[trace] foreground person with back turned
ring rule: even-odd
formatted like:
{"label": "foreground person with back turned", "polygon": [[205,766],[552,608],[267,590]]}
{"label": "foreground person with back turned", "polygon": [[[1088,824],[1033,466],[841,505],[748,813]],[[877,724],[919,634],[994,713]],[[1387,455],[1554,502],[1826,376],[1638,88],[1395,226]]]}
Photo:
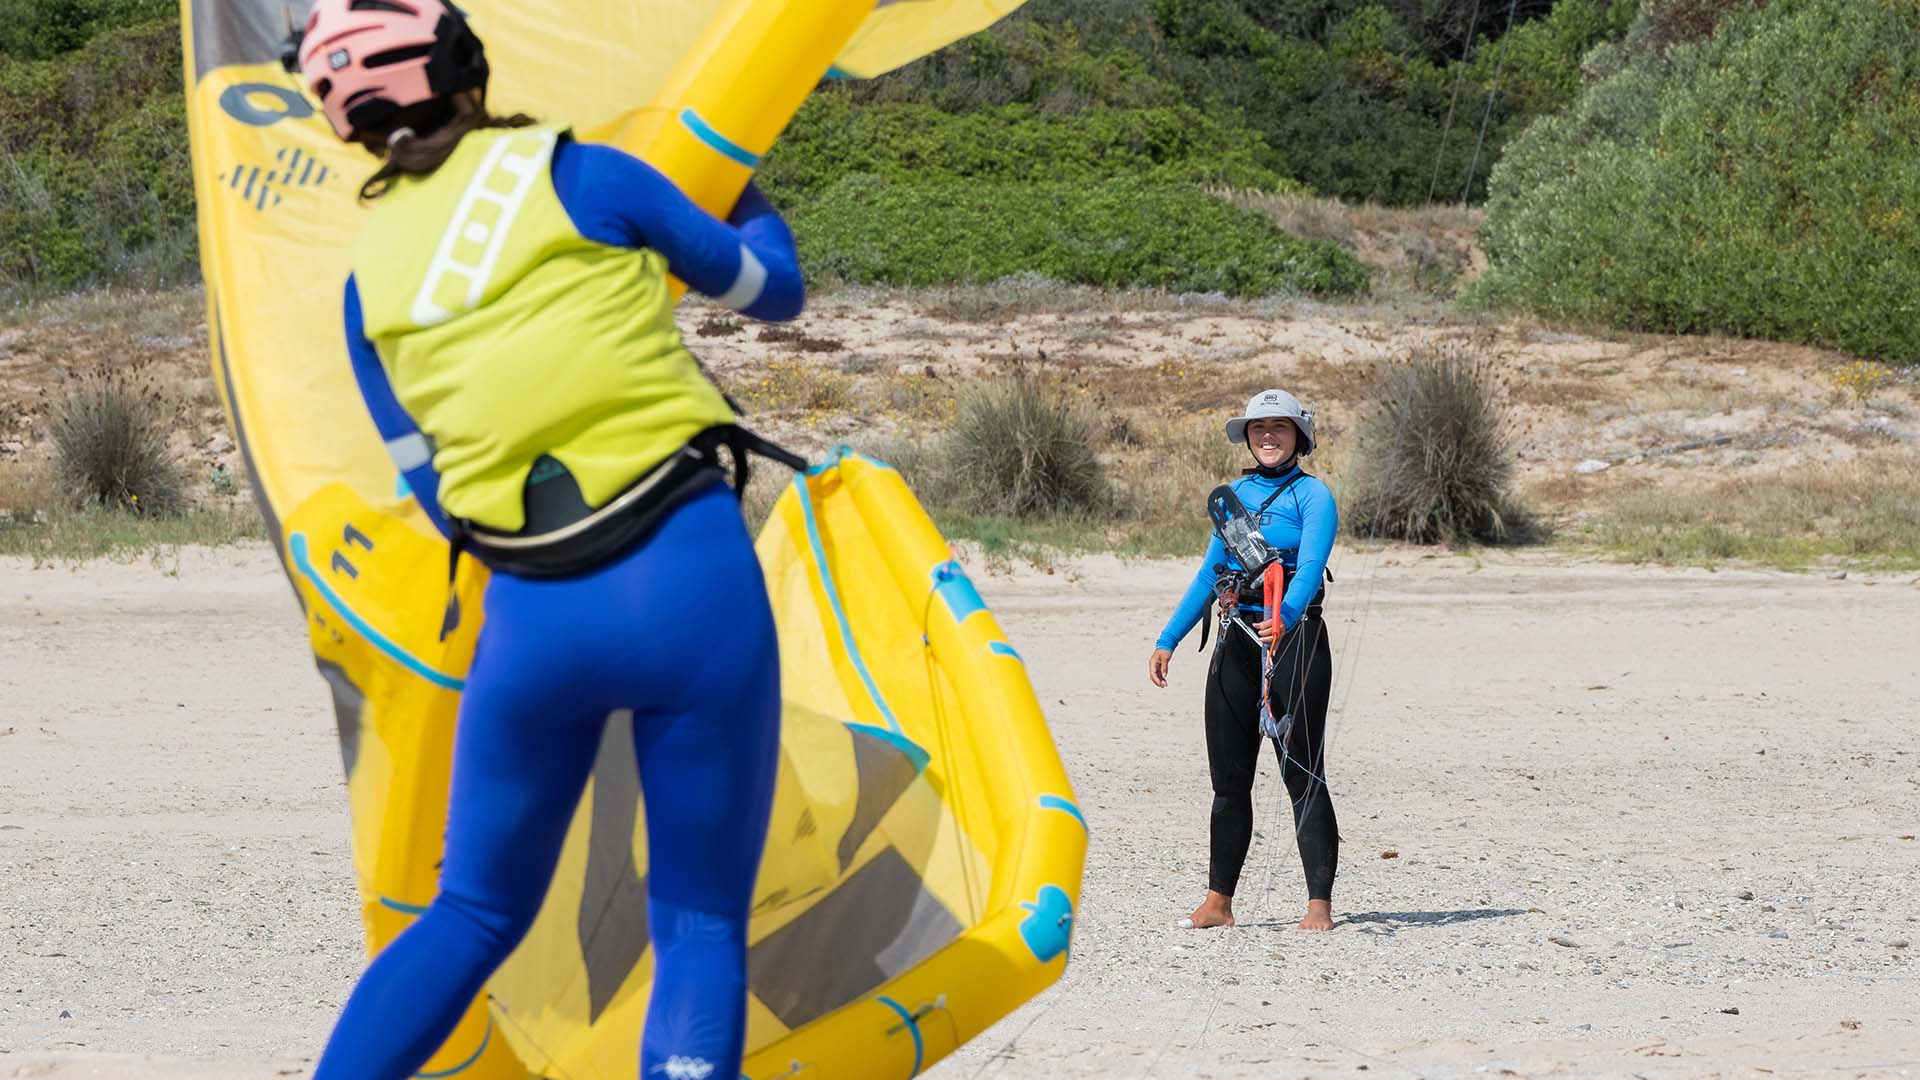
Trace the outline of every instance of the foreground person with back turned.
{"label": "foreground person with back turned", "polygon": [[[1232,902],[1253,833],[1253,782],[1262,738],[1273,741],[1291,802],[1309,899],[1299,930],[1331,930],[1331,897],[1339,846],[1336,818],[1325,780],[1323,744],[1332,677],[1330,646],[1321,614],[1326,569],[1338,525],[1336,506],[1325,482],[1301,470],[1298,459],[1314,451],[1313,416],[1285,391],[1271,389],[1253,397],[1243,415],[1226,423],[1228,440],[1248,446],[1255,464],[1230,486],[1232,499],[1217,489],[1210,511],[1223,499],[1235,513],[1216,515],[1216,528],[1199,571],[1157,641],[1149,663],[1149,679],[1164,689],[1173,649],[1218,600],[1222,624],[1209,667],[1205,695],[1205,731],[1213,790],[1207,898],[1177,924],[1181,929],[1233,926]],[[1248,547],[1272,558],[1272,581],[1245,564]],[[1229,543],[1235,520],[1247,522],[1236,543]]]}
{"label": "foreground person with back turned", "polygon": [[[746,1027],[746,921],[770,812],[778,751],[779,673],[774,626],[758,560],[715,451],[729,445],[739,476],[745,451],[781,454],[738,428],[728,402],[704,377],[675,329],[667,275],[754,318],[789,319],[804,297],[788,228],[751,187],[725,223],[702,212],[656,170],[613,148],[574,141],[565,127],[487,113],[485,54],[462,13],[439,0],[317,0],[289,55],[336,133],[384,162],[362,190],[373,211],[356,245],[344,302],[345,341],[372,419],[422,508],[454,545],[489,564],[484,621],[457,720],[440,891],[423,916],[374,959],[347,1003],[317,1068],[316,1080],[403,1080],[423,1065],[534,921],[611,712],[629,708],[648,825],[650,931],[657,952],[639,1075],[737,1077]],[[711,603],[715,583],[727,583],[729,603]]]}

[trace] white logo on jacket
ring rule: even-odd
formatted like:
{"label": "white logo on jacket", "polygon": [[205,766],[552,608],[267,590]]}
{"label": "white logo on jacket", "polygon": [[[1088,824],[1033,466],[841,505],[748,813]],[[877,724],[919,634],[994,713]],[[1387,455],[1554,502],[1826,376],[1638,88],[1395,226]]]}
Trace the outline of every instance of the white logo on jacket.
{"label": "white logo on jacket", "polygon": [[714,1066],[704,1059],[695,1057],[685,1057],[676,1055],[670,1057],[665,1063],[656,1066],[650,1071],[655,1073],[664,1072],[669,1080],[706,1080],[714,1072]]}

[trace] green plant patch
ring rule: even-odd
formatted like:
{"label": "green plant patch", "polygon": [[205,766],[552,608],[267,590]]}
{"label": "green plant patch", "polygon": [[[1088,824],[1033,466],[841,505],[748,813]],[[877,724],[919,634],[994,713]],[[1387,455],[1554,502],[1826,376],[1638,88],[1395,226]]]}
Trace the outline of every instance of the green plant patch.
{"label": "green plant patch", "polygon": [[1354,295],[1368,289],[1367,272],[1354,258],[1333,243],[1304,240],[1284,232],[1262,213],[1244,210],[1195,189],[1131,179],[1082,184],[956,181],[894,182],[858,176],[837,183],[792,215],[803,264],[815,276],[862,284],[921,286],[990,282],[1021,274],[1036,274],[1062,282],[1107,287],[1147,287],[1244,297],[1287,292],[1329,296]]}

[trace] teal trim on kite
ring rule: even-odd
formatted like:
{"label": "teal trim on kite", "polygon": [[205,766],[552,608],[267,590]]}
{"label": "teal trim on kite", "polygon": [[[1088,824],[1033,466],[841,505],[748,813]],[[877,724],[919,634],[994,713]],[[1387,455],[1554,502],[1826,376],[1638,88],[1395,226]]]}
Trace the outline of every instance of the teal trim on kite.
{"label": "teal trim on kite", "polygon": [[718,153],[750,169],[757,169],[762,161],[762,157],[728,139],[699,116],[692,107],[682,109],[679,117],[682,123],[693,135]]}
{"label": "teal trim on kite", "polygon": [[891,998],[884,996],[879,996],[875,999],[898,1014],[912,1037],[914,1045],[914,1062],[910,1076],[917,1076],[924,1064],[924,1041],[915,1018],[909,1010]]}
{"label": "teal trim on kite", "polygon": [[1067,893],[1057,885],[1047,884],[1041,887],[1033,902],[1021,902],[1019,906],[1030,913],[1019,925],[1019,932],[1023,940],[1038,961],[1049,962],[1068,950],[1073,916],[1072,902]]}
{"label": "teal trim on kite", "polygon": [[913,765],[916,775],[924,773],[930,761],[930,754],[903,734],[866,724],[846,723],[847,728],[870,736],[884,742],[900,751]]}
{"label": "teal trim on kite", "polygon": [[858,451],[845,444],[838,444],[830,450],[823,461],[806,469],[805,476],[819,476],[837,467],[847,460],[855,459],[889,471],[897,471],[888,463]]}
{"label": "teal trim on kite", "polygon": [[296,571],[308,580],[320,595],[351,627],[376,648],[410,671],[437,686],[456,691],[464,690],[464,680],[437,671],[401,648],[346,605],[321,576],[311,562],[308,541],[303,533],[294,533],[288,537],[288,546]]}
{"label": "teal trim on kite", "polygon": [[1088,829],[1087,823],[1081,811],[1073,802],[1057,795],[1043,794],[1038,799],[1039,804],[1042,808],[1056,810],[1064,812],[1076,819],[1081,825],[1083,829]]}
{"label": "teal trim on kite", "polygon": [[994,641],[989,643],[989,649],[992,653],[1008,657],[1018,662],[1024,663],[1023,659],[1017,651],[1008,643],[1001,641]]}
{"label": "teal trim on kite", "polygon": [[829,67],[824,77],[831,80],[855,80],[860,77],[841,69],[837,64]]}
{"label": "teal trim on kite", "polygon": [[465,1070],[477,1062],[488,1047],[493,1031],[493,1024],[490,1016],[480,1045],[469,1058],[449,1069],[429,1072],[425,1071],[417,1072],[413,1076],[427,1080],[452,1076]]}
{"label": "teal trim on kite", "polygon": [[379,896],[378,901],[382,906],[401,913],[413,916],[423,915],[428,911],[427,907],[405,903],[385,896]]}
{"label": "teal trim on kite", "polygon": [[855,641],[832,574],[828,566],[819,534],[812,501],[804,481],[795,484],[801,506],[809,544],[822,585],[840,632],[843,647],[878,710],[892,733],[901,734],[903,730],[884,698],[867,667]]}
{"label": "teal trim on kite", "polygon": [[986,604],[958,561],[950,560],[935,567],[932,572],[935,589],[946,604],[956,623],[964,623],[967,618],[986,609]]}

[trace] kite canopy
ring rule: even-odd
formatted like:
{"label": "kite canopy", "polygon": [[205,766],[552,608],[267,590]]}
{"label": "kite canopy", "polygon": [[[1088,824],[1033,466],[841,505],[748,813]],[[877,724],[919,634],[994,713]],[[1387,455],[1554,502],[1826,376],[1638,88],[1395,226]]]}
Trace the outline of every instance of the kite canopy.
{"label": "kite canopy", "polygon": [[[911,1076],[1046,987],[1062,972],[1085,848],[1085,827],[1018,656],[897,473],[877,462],[844,453],[793,483],[758,540],[779,627],[785,707],[779,787],[750,930],[749,1077]],[[215,372],[270,531],[304,607],[319,670],[332,689],[353,818],[353,852],[371,953],[401,932],[435,895],[454,719],[480,621],[485,569],[465,559],[449,603],[446,547],[400,483],[353,385],[339,315],[350,241],[363,221],[355,196],[372,160],[338,140],[278,62],[281,42],[307,5],[276,0],[184,0],[189,117]],[[876,75],[987,25],[1018,3],[971,0],[829,4],[815,0],[613,3],[608,0],[474,1],[466,7],[493,64],[492,106],[568,123],[647,158],[710,209],[725,211],[804,96],[823,75]],[[652,973],[645,899],[647,852],[627,723],[612,723],[535,928],[421,1076],[632,1078]]]}

